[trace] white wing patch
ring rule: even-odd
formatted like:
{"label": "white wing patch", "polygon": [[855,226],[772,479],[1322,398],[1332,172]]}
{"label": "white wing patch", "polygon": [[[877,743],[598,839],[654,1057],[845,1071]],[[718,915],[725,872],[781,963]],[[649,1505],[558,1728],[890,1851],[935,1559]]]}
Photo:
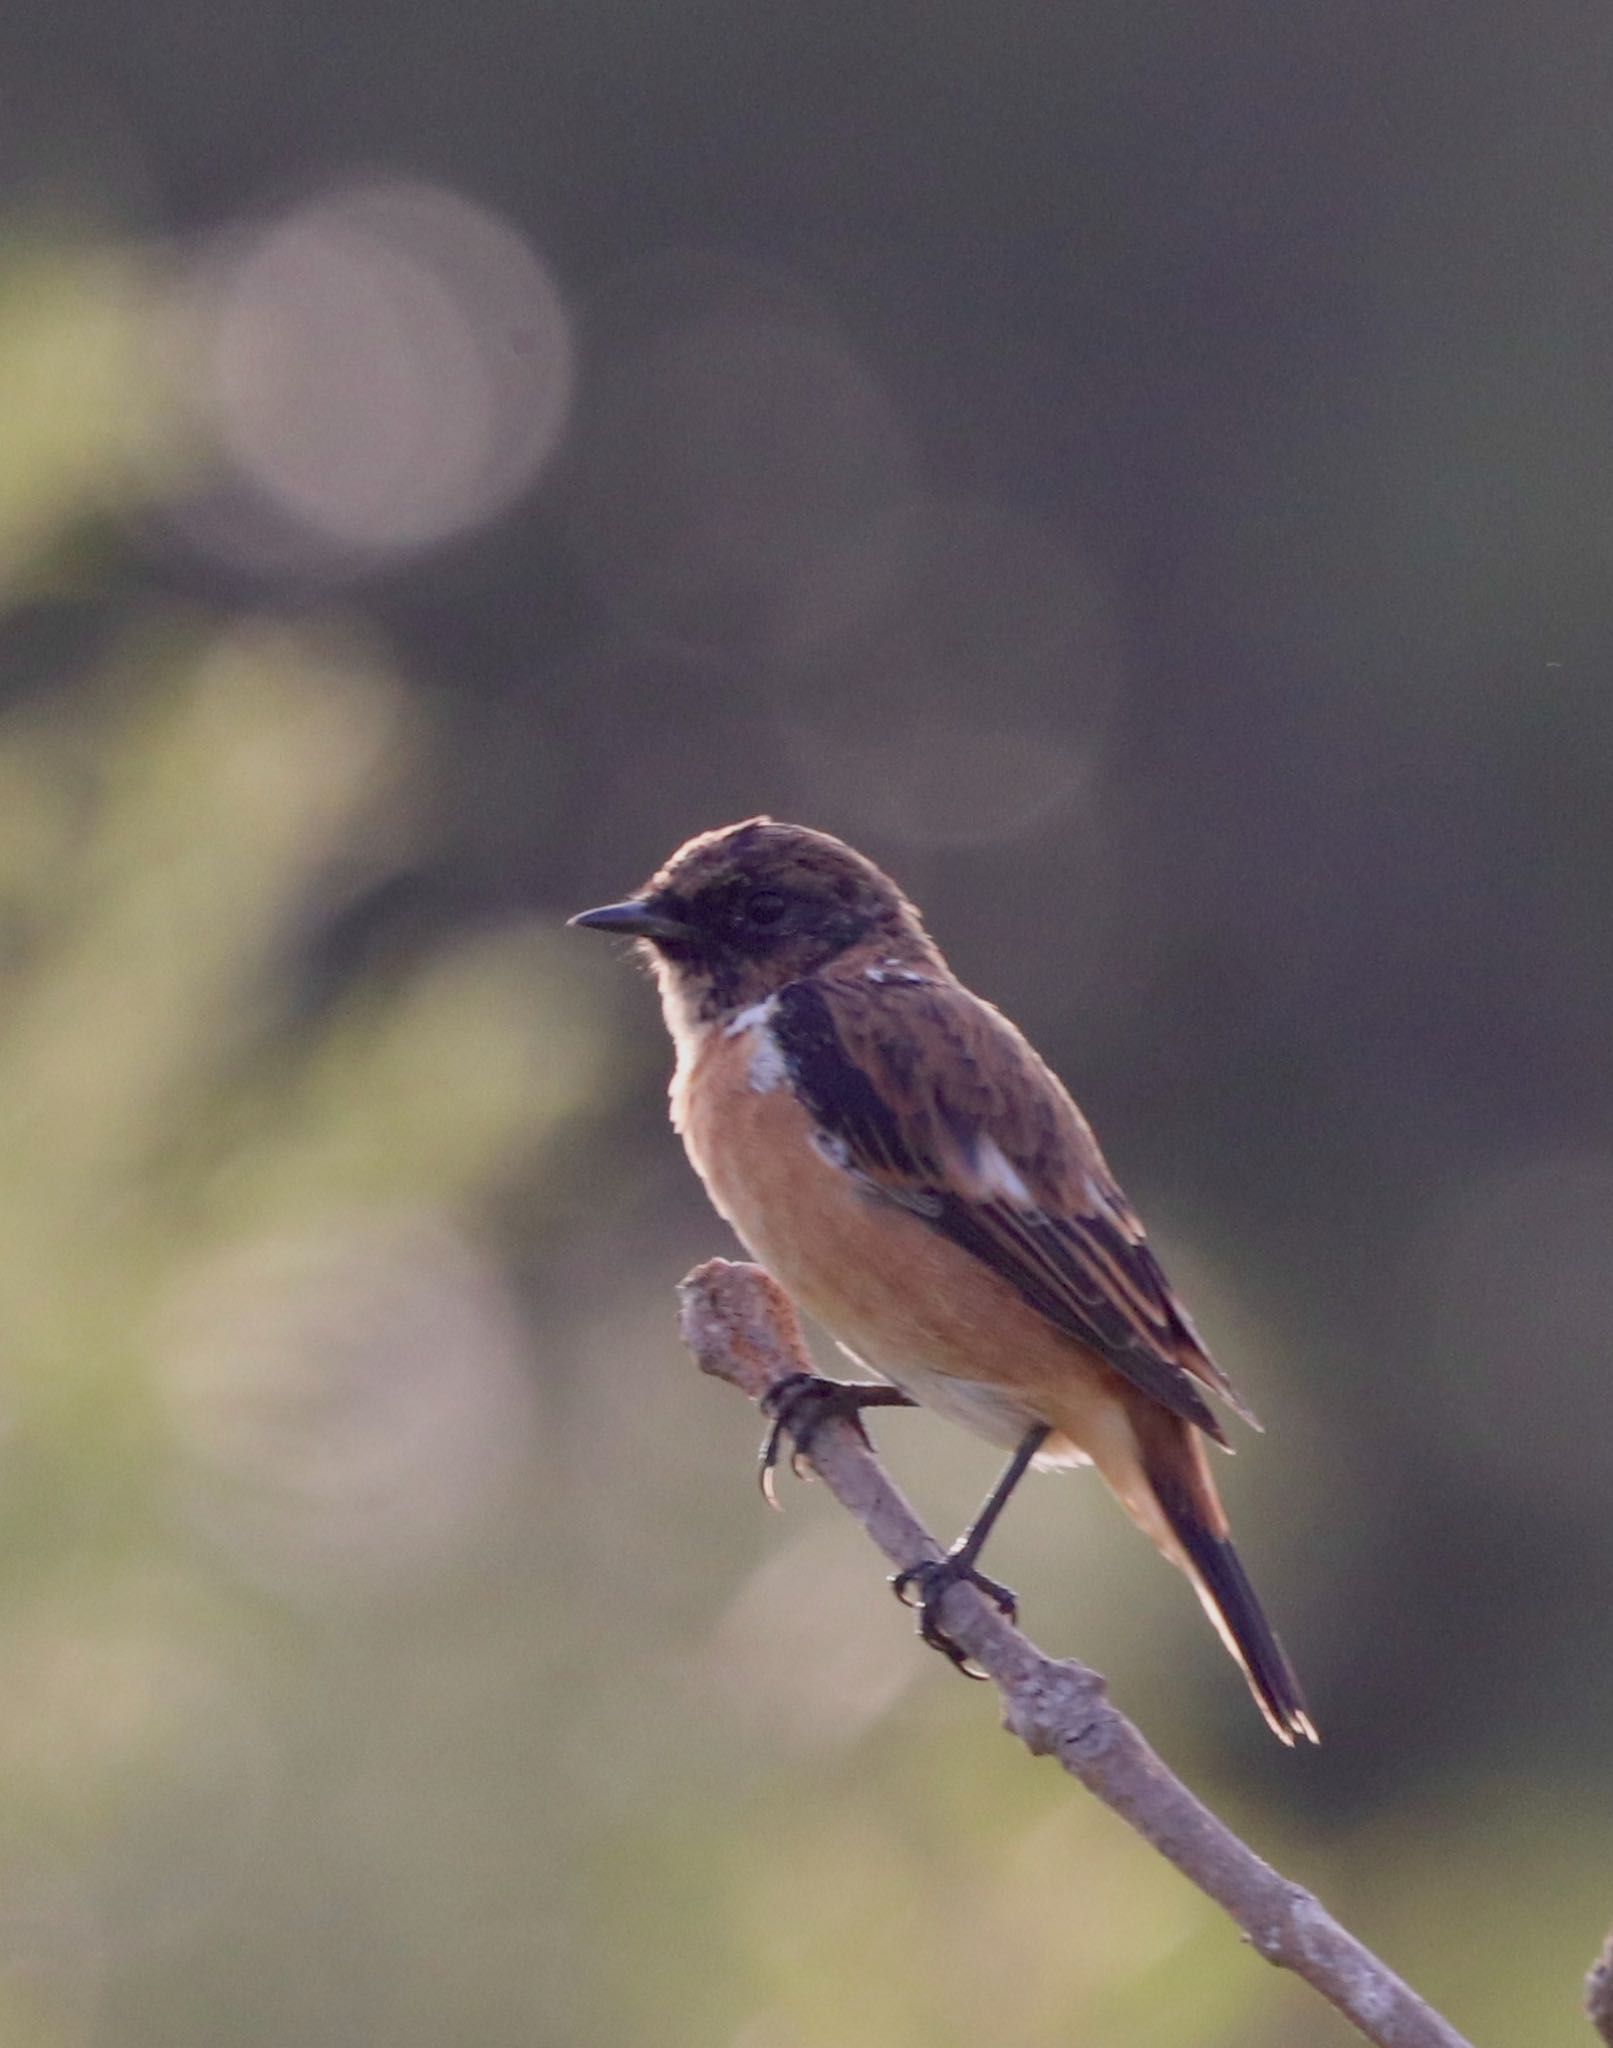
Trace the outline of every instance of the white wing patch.
{"label": "white wing patch", "polygon": [[976,1141],[973,1150],[972,1167],[981,1189],[988,1194],[1027,1207],[1035,1207],[1028,1186],[998,1145],[990,1136],[982,1134]]}
{"label": "white wing patch", "polygon": [[815,1151],[826,1163],[839,1170],[848,1172],[852,1170],[851,1150],[846,1140],[821,1128],[814,1128],[809,1135],[809,1141]]}

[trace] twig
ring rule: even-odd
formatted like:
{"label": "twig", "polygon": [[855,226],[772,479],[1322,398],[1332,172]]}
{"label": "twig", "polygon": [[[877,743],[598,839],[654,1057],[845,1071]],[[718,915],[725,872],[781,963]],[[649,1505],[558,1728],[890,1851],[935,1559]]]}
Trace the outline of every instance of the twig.
{"label": "twig", "polygon": [[[970,1585],[949,1589],[942,1617],[946,1630],[995,1683],[1003,1699],[1005,1724],[1035,1755],[1051,1755],[1226,1911],[1265,1959],[1304,1978],[1377,2048],[1470,2048],[1464,2038],[1334,1919],[1309,1891],[1285,1879],[1254,1853],[1167,1769],[1131,1723],[1108,1701],[1104,1679],[1078,1662],[1047,1658]],[[680,1286],[682,1335],[703,1370],[759,1400],[778,1378],[812,1368],[793,1307],[760,1268],[717,1259],[694,1270]],[[821,1479],[894,1565],[902,1569],[943,1555],[853,1427],[832,1420],[814,1438],[811,1461]],[[1610,2045],[1613,1960],[1606,1954],[1591,1982],[1592,2014]]]}
{"label": "twig", "polygon": [[1603,2042],[1613,2048],[1613,1933],[1610,1933],[1586,1980],[1584,2002],[1586,2014]]}

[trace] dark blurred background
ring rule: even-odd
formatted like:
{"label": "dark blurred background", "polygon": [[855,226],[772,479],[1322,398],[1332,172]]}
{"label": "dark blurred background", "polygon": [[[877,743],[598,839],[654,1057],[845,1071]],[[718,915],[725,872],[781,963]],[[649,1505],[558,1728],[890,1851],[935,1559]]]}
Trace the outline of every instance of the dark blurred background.
{"label": "dark blurred background", "polygon": [[[1252,1958],[1165,1867],[995,1733],[990,1705],[915,1645],[858,1533],[806,1488],[768,1517],[748,1476],[756,1419],[696,1379],[675,1343],[672,1283],[726,1241],[663,1124],[666,1049],[648,985],[560,917],[632,886],[688,832],[762,809],[846,834],[906,881],[962,974],[1021,1020],[1082,1098],[1217,1352],[1268,1422],[1226,1477],[1245,1552],[1308,1679],[1326,1747],[1279,1753],[1186,1595],[1087,1478],[1033,1486],[993,1552],[1041,1642],[1093,1660],[1169,1759],[1483,2041],[1578,2042],[1577,1981],[1613,1909],[1609,1283],[1613,1276],[1613,687],[1613,17],[1577,7],[738,7],[12,4],[0,24],[0,1634],[0,2040],[26,2048],[484,2044],[484,2048],[944,2048],[967,2041],[1242,2048],[1349,2037]],[[975,1505],[994,1454],[921,1415],[879,1425],[888,1458],[943,1533]]]}

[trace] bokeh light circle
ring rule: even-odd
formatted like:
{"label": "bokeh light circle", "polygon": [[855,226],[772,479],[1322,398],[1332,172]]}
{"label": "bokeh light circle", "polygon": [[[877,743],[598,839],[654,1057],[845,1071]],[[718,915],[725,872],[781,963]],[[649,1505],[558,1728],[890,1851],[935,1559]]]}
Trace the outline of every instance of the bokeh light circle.
{"label": "bokeh light circle", "polygon": [[181,1468],[176,1491],[184,1518],[251,1580],[312,1602],[410,1584],[456,1557],[479,1531],[533,1442],[534,1421],[524,1331],[500,1278],[447,1222],[426,1216],[358,1217],[331,1222],[318,1236],[274,1238],[241,1247],[198,1272],[170,1311],[162,1345],[167,1409]]}
{"label": "bokeh light circle", "polygon": [[877,379],[807,293],[691,256],[635,275],[607,298],[598,319],[597,362],[567,458],[566,516],[574,553],[595,595],[617,624],[692,649],[745,653],[808,646],[851,625],[878,604],[905,562],[917,499],[914,465],[905,428]]}
{"label": "bokeh light circle", "polygon": [[[185,403],[237,487],[332,553],[387,556],[418,550],[480,524],[504,508],[529,484],[553,452],[566,424],[575,381],[570,317],[548,266],[514,228],[487,209],[444,187],[415,181],[377,180],[336,190],[254,228],[224,235],[193,265],[184,294],[180,356],[187,368]],[[231,517],[184,520],[192,542],[236,553],[250,527],[224,490]]]}

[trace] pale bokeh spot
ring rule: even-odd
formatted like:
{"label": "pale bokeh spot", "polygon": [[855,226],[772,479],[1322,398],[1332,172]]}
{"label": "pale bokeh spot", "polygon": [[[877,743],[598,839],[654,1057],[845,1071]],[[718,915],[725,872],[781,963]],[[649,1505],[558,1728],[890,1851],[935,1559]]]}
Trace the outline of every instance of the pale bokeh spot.
{"label": "pale bokeh spot", "polygon": [[733,1596],[696,1664],[703,1696],[755,1738],[793,1752],[845,1748],[859,1739],[924,1671],[907,1627],[878,1571],[870,1571],[867,1552],[836,1519],[798,1532],[754,1568]]}
{"label": "pale bokeh spot", "polygon": [[433,1217],[356,1216],[327,1222],[315,1235],[274,1239],[231,1251],[201,1271],[173,1306],[162,1346],[162,1383],[179,1461],[175,1490],[179,1513],[247,1577],[309,1602],[409,1585],[455,1559],[483,1528],[533,1443],[535,1425],[525,1332],[503,1280],[448,1223]]}
{"label": "pale bokeh spot", "polygon": [[[176,357],[188,367],[188,404],[238,487],[177,516],[193,544],[227,554],[274,554],[273,515],[289,524],[305,552],[365,557],[404,554],[441,542],[496,515],[530,484],[558,444],[573,398],[574,352],[569,318],[551,270],[518,232],[490,210],[442,187],[415,181],[379,180],[337,190],[255,228],[223,236],[194,266],[182,297]],[[281,551],[296,554],[298,540],[281,535]]]}
{"label": "pale bokeh spot", "polygon": [[643,267],[606,287],[595,321],[596,359],[567,463],[566,513],[572,545],[590,585],[616,624],[687,649],[737,653],[801,648],[844,631],[879,607],[909,558],[918,503],[913,459],[898,411],[832,319],[793,280],[689,254]]}
{"label": "pale bokeh spot", "polygon": [[0,1771],[23,1815],[52,1814],[52,1829],[24,1828],[0,1852],[0,1879],[23,1924],[24,1943],[37,1957],[50,1950],[50,1977],[75,2006],[92,1999],[103,1958],[148,1950],[188,1937],[226,1904],[258,1845],[277,1789],[276,1742],[255,1693],[255,1677],[216,1633],[217,1614],[175,1579],[126,1573],[108,1586],[65,1573],[10,1621],[0,1641],[8,1682],[0,1699]]}
{"label": "pale bokeh spot", "polygon": [[857,628],[783,666],[774,691],[780,737],[800,783],[803,812],[849,818],[854,828],[922,848],[995,842],[1023,836],[1058,814],[1088,815],[1097,803],[1102,753],[1122,674],[1118,629],[1102,576],[1075,537],[1026,514],[976,502],[928,504],[900,570]]}

